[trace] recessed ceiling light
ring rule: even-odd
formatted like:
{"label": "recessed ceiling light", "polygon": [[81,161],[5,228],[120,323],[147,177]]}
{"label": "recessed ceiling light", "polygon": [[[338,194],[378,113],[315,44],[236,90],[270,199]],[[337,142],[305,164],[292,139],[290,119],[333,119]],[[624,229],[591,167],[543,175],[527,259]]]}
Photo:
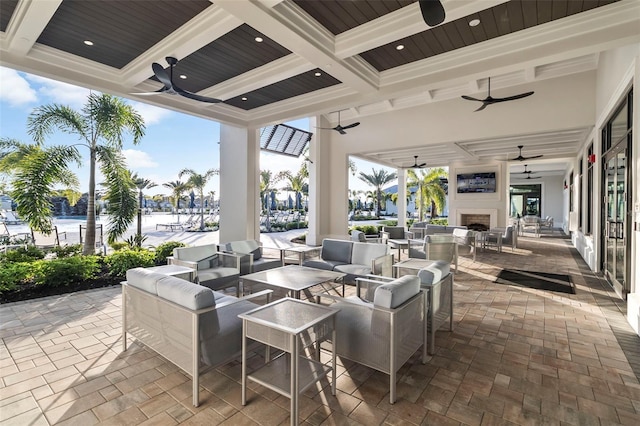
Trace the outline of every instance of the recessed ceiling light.
{"label": "recessed ceiling light", "polygon": [[403,50],[405,46],[401,44],[400,44],[396,46],[396,50]]}
{"label": "recessed ceiling light", "polygon": [[92,41],[88,40],[84,40],[84,44],[88,46],[92,46],[95,44]]}
{"label": "recessed ceiling light", "polygon": [[255,37],[255,41],[261,43],[259,42],[263,42],[263,38],[261,37]]}
{"label": "recessed ceiling light", "polygon": [[182,79],[187,79],[187,76],[183,74],[182,73],[179,77]]}
{"label": "recessed ceiling light", "polygon": [[242,97],[241,99],[242,101],[246,101],[249,99],[246,97]]}
{"label": "recessed ceiling light", "polygon": [[315,75],[317,77],[321,76],[322,75],[321,72],[315,72],[314,76]]}
{"label": "recessed ceiling light", "polygon": [[474,19],[470,21],[469,22],[469,26],[474,27],[480,24],[480,20],[478,19]]}

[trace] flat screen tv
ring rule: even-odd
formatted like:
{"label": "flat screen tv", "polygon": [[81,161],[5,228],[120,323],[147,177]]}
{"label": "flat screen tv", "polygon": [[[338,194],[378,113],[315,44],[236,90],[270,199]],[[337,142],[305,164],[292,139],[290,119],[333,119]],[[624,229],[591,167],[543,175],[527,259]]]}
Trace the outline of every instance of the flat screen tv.
{"label": "flat screen tv", "polygon": [[480,173],[458,174],[457,177],[457,193],[496,193],[496,176],[495,172],[487,172],[485,173]]}

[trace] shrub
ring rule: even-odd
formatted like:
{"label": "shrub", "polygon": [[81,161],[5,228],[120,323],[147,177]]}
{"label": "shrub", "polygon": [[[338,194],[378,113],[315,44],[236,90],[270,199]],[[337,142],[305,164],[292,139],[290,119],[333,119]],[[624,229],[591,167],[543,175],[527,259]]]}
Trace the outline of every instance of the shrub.
{"label": "shrub", "polygon": [[105,263],[109,266],[110,275],[124,278],[128,269],[139,267],[150,267],[155,265],[155,253],[146,249],[138,249],[134,250],[130,249],[121,249],[105,257]]}
{"label": "shrub", "polygon": [[83,246],[80,244],[71,245],[62,247],[61,246],[55,247],[51,250],[57,255],[58,258],[62,258],[66,257],[75,256],[82,254]]}
{"label": "shrub", "polygon": [[0,293],[17,289],[21,285],[30,279],[33,274],[32,261],[28,262],[18,262],[2,264],[0,268]]}
{"label": "shrub", "polygon": [[308,222],[302,221],[293,221],[295,222],[290,222],[286,223],[286,230],[297,229],[301,229],[308,228]]}
{"label": "shrub", "polygon": [[128,243],[126,242],[118,241],[110,244],[111,248],[115,251],[118,251],[123,249],[129,247]]}
{"label": "shrub", "polygon": [[448,218],[437,218],[435,219],[431,219],[429,223],[431,224],[438,225],[443,225],[447,226],[448,224]]}
{"label": "shrub", "polygon": [[158,245],[155,251],[155,264],[160,265],[165,264],[167,260],[167,257],[173,255],[173,249],[179,247],[185,247],[186,244],[176,241],[168,241]]}
{"label": "shrub", "polygon": [[52,260],[43,260],[32,263],[31,265],[34,270],[34,280],[36,285],[44,285],[52,287],[59,287],[66,286],[83,281],[94,279],[101,270],[101,265],[98,256],[93,255],[91,256],[76,255]]}
{"label": "shrub", "polygon": [[366,235],[379,235],[379,230],[378,226],[374,225],[357,225],[351,228],[354,230],[357,230],[362,232]]}
{"label": "shrub", "polygon": [[382,220],[384,221],[379,221],[378,223],[384,226],[397,226],[397,220]]}
{"label": "shrub", "polygon": [[10,250],[5,253],[0,253],[0,263],[3,263],[3,268],[5,267],[4,263],[25,262],[32,262],[36,260],[43,259],[45,255],[44,251],[34,246],[30,245],[25,248],[23,247],[14,250]]}

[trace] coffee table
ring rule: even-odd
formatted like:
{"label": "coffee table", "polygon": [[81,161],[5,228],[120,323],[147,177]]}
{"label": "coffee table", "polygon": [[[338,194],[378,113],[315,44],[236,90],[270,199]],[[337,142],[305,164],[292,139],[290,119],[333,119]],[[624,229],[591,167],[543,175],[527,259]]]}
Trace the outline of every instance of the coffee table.
{"label": "coffee table", "polygon": [[[303,290],[307,293],[307,297],[312,298],[307,289],[316,285],[322,285],[325,290],[324,284],[339,281],[347,274],[343,273],[330,271],[296,265],[288,265],[241,276],[239,277],[244,290],[244,285],[261,284],[268,286],[287,290],[295,299],[300,299],[300,294]],[[344,297],[345,283],[341,281],[342,289],[342,294]],[[336,286],[330,286],[331,290]]]}
{"label": "coffee table", "polygon": [[[331,371],[331,394],[336,395],[336,354],[335,350],[336,334],[335,320],[338,310],[332,308],[294,299],[284,298],[240,315],[243,325],[242,343],[241,402],[243,406],[247,404],[247,378],[290,399],[290,413],[291,425],[299,425],[298,396],[315,383],[327,376]],[[247,375],[247,339],[254,340],[283,351],[285,353],[272,360],[268,351],[264,365]],[[320,343],[328,337],[333,342],[330,366],[320,361]],[[315,359],[305,356],[305,349],[315,345]]]}
{"label": "coffee table", "polygon": [[387,242],[389,245],[391,249],[397,249],[398,251],[398,258],[396,259],[400,260],[401,256],[401,251],[404,249],[408,249],[409,247],[409,239],[388,239]]}
{"label": "coffee table", "polygon": [[145,268],[148,270],[170,276],[174,276],[185,279],[189,280],[191,282],[195,282],[197,275],[197,270],[189,267],[178,265],[169,264],[167,265],[163,265]]}
{"label": "coffee table", "polygon": [[294,247],[280,248],[283,265],[290,264],[294,264],[301,265],[308,256],[318,256],[320,252],[321,248],[320,246],[292,246]]}

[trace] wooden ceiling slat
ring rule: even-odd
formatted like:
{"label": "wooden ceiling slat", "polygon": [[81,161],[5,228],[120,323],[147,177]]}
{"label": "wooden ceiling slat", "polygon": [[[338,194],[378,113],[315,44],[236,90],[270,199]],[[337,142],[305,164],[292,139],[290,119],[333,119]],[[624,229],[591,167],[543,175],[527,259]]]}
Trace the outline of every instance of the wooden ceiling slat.
{"label": "wooden ceiling slat", "polygon": [[510,32],[515,32],[524,29],[524,21],[522,7],[520,2],[513,1],[509,1],[507,4],[506,2],[508,13]]}
{"label": "wooden ceiling slat", "polygon": [[0,31],[5,32],[8,25],[15,9],[18,3],[18,0],[2,0],[0,3]]}
{"label": "wooden ceiling slat", "polygon": [[536,1],[521,1],[522,11],[523,9],[523,15],[525,26],[525,28],[529,28],[537,25],[537,5]]}
{"label": "wooden ceiling slat", "polygon": [[582,11],[586,11],[598,7],[599,3],[599,0],[583,0],[583,6]]}
{"label": "wooden ceiling slat", "polygon": [[567,0],[557,0],[553,2],[552,7],[552,18],[553,20],[562,18],[563,17],[567,16],[568,5],[569,1]]}
{"label": "wooden ceiling slat", "polygon": [[583,11],[583,4],[582,0],[574,0],[569,2],[568,3],[567,15],[572,15]]}
{"label": "wooden ceiling slat", "polygon": [[433,28],[431,32],[434,36],[437,41],[444,51],[450,51],[456,49],[462,45],[455,45],[448,36],[445,30],[441,29],[443,28],[439,26],[434,28]]}
{"label": "wooden ceiling slat", "polygon": [[[470,27],[468,24],[467,20],[460,19],[453,22],[451,26],[455,27],[458,32],[462,38],[464,42],[465,46],[473,44],[476,42]],[[473,19],[473,16],[477,17],[477,13],[476,15],[469,16],[469,19]],[[443,27],[447,27],[450,25],[446,25]]]}
{"label": "wooden ceiling slat", "polygon": [[476,43],[482,42],[487,40],[487,36],[481,19],[481,24],[475,27],[470,27],[470,29]]}
{"label": "wooden ceiling slat", "polygon": [[482,11],[479,13],[481,24],[474,28],[481,28],[484,32],[486,39],[491,39],[499,36],[499,32],[494,16],[494,8]]}
{"label": "wooden ceiling slat", "polygon": [[552,20],[552,9],[553,3],[548,0],[537,0],[537,6],[538,20],[537,24],[541,24],[549,22]]}
{"label": "wooden ceiling slat", "polygon": [[454,46],[453,49],[458,49],[456,48],[464,47],[465,43],[456,26],[441,26],[434,28],[434,30],[438,29],[439,30],[445,32],[445,33],[452,44]]}
{"label": "wooden ceiling slat", "polygon": [[493,8],[493,17],[497,30],[497,31],[500,36],[508,34],[512,31],[511,29],[509,11],[506,3],[501,5],[500,5]]}

